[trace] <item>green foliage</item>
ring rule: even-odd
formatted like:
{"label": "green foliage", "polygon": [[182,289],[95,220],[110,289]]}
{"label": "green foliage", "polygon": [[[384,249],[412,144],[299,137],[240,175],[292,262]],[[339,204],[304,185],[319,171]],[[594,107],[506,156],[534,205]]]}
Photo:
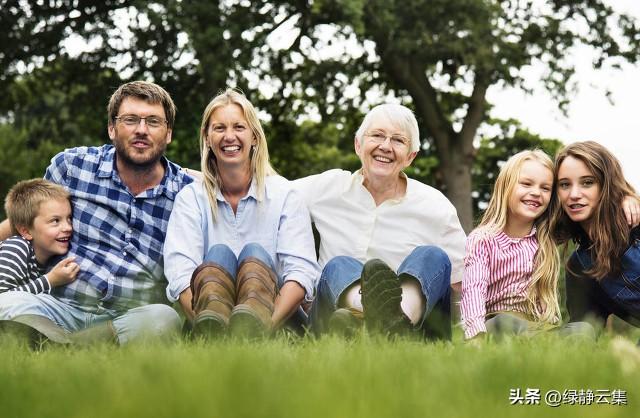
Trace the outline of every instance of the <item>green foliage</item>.
{"label": "green foliage", "polygon": [[13,127],[25,131],[27,137],[27,146],[32,149],[38,147],[40,143],[47,142],[58,145],[58,151],[65,147],[102,144],[106,138],[106,105],[114,87],[119,85],[121,81],[118,75],[112,70],[102,69],[94,62],[77,60],[62,55],[48,65],[33,71],[28,76],[17,79],[6,92],[13,105],[8,112]]}
{"label": "green foliage", "polygon": [[321,172],[331,168],[339,167],[355,171],[360,165],[359,160],[353,150],[353,135],[332,123],[320,124],[308,121],[299,126],[292,124],[280,124],[273,130],[278,133],[272,136],[269,145],[272,162],[277,169],[288,177],[293,179]]}
{"label": "green foliage", "polygon": [[0,188],[2,199],[2,204],[0,210],[0,219],[3,219],[5,215],[4,208],[4,197],[11,186],[13,186],[17,181],[31,178],[42,177],[44,171],[50,160],[59,150],[59,146],[49,141],[42,141],[35,147],[29,144],[28,138],[25,130],[17,130],[9,125],[0,124],[0,142],[2,145],[0,149]]}
{"label": "green foliage", "polygon": [[487,123],[487,130],[493,133],[480,135],[480,144],[478,148],[472,172],[474,188],[473,196],[476,215],[480,215],[479,211],[485,208],[493,192],[493,187],[501,166],[509,157],[523,150],[542,149],[553,159],[555,155],[563,145],[560,141],[541,137],[528,131],[516,120],[493,120]]}
{"label": "green foliage", "polygon": [[[396,97],[416,111],[425,145],[410,173],[446,191],[467,227],[471,216],[471,179],[477,130],[487,118],[486,90],[493,85],[532,88],[522,77],[522,69],[536,62],[545,66],[542,82],[565,110],[573,89],[573,63],[566,57],[578,45],[588,45],[594,52],[594,67],[638,61],[640,54],[639,26],[630,16],[617,14],[601,0],[562,1],[434,0],[387,0],[243,1],[167,0],[152,2],[133,0],[62,0],[48,1],[0,0],[0,92],[0,124],[10,124],[14,130],[23,131],[30,147],[46,141],[65,147],[105,141],[104,107],[108,96],[120,82],[141,78],[158,82],[173,95],[179,110],[169,157],[187,166],[198,168],[198,128],[202,111],[210,98],[227,86],[240,87],[268,119],[268,136],[276,168],[285,176],[296,177],[324,168],[341,167],[352,168],[358,164],[351,154],[353,134],[364,110],[390,97]],[[69,56],[68,40],[87,42],[88,51]],[[311,117],[319,126],[300,123]]]}

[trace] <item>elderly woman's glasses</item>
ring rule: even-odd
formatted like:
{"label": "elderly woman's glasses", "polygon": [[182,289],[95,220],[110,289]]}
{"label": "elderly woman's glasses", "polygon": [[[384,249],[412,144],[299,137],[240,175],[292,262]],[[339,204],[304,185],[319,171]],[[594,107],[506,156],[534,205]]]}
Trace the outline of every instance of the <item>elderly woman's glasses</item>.
{"label": "elderly woman's glasses", "polygon": [[129,127],[133,127],[138,126],[141,120],[144,120],[147,126],[153,128],[157,128],[167,123],[167,122],[164,118],[157,116],[153,116],[141,117],[137,115],[124,115],[120,116],[116,116],[115,119],[121,122],[125,125]]}
{"label": "elderly woman's glasses", "polygon": [[373,131],[365,133],[365,136],[372,142],[376,144],[380,144],[384,143],[388,138],[392,146],[398,148],[407,147],[409,144],[409,140],[406,136],[399,134],[387,134],[382,131]]}

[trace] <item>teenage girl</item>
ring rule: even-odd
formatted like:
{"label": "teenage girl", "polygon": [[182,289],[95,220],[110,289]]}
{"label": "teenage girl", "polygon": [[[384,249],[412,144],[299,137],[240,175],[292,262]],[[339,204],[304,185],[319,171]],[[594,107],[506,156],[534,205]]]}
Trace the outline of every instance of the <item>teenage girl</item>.
{"label": "teenage girl", "polygon": [[[628,223],[637,224],[637,205],[629,207],[629,202],[637,202],[637,195],[634,189],[624,178],[620,163],[606,148],[596,142],[588,141],[568,145],[556,156],[555,173],[558,200],[551,207],[551,225],[554,237],[566,247],[570,240],[575,241],[577,245],[566,266],[567,307],[570,322],[592,319],[602,325],[611,313],[639,327],[640,323],[640,227],[631,227]],[[625,205],[618,205],[624,199]]]}

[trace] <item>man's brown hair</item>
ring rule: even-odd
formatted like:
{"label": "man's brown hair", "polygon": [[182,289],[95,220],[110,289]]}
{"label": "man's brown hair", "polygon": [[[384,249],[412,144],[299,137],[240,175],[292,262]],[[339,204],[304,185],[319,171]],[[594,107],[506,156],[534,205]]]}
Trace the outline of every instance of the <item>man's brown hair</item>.
{"label": "man's brown hair", "polygon": [[109,125],[113,125],[121,104],[125,98],[132,97],[143,100],[151,104],[161,104],[164,110],[168,128],[172,129],[175,121],[176,107],[168,92],[158,85],[150,82],[140,81],[134,81],[122,85],[114,92],[109,101],[107,109],[108,113],[108,121]]}

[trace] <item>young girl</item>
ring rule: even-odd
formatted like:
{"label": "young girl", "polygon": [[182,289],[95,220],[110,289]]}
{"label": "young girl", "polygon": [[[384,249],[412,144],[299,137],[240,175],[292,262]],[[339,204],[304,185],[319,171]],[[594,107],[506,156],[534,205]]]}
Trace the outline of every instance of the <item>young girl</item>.
{"label": "young girl", "polygon": [[512,332],[519,333],[538,327],[558,324],[560,320],[560,311],[557,294],[557,281],[559,265],[558,252],[550,234],[548,214],[547,210],[553,194],[553,164],[549,156],[540,150],[521,152],[511,157],[500,170],[491,199],[480,224],[467,238],[461,307],[465,338],[470,339],[486,332],[502,331],[505,326]]}
{"label": "young girl", "polygon": [[[596,142],[588,141],[567,145],[556,157],[555,172],[558,200],[551,207],[551,224],[554,237],[566,247],[570,239],[577,243],[577,248],[568,261],[566,270],[567,306],[570,322],[581,321],[590,317],[603,324],[611,313],[637,326],[640,322],[640,227],[629,227],[630,216],[624,207],[637,196],[635,190],[625,179],[619,161],[605,148]],[[625,205],[618,205],[624,199]]]}

